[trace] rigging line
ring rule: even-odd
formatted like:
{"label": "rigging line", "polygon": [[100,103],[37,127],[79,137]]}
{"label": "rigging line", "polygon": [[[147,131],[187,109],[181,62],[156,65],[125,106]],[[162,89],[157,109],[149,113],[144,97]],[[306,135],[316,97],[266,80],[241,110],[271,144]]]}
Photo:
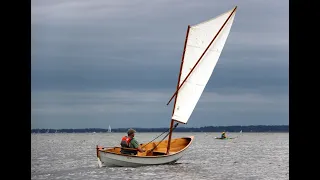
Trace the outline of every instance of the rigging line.
{"label": "rigging line", "polygon": [[[164,140],[169,134],[169,132],[156,146],[152,148],[149,152],[151,152]],[[172,131],[174,131],[176,127],[177,127],[179,123],[176,123],[172,129]]]}
{"label": "rigging line", "polygon": [[[168,129],[155,138],[140,148],[143,148],[147,145],[154,141],[154,140],[158,138],[162,135],[170,130],[170,128],[168,128]],[[165,135],[165,137],[166,137],[166,136]]]}

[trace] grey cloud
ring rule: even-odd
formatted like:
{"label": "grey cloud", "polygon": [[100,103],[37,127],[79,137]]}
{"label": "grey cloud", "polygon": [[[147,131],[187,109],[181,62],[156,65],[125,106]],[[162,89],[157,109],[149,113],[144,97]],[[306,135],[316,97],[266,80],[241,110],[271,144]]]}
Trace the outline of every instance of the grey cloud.
{"label": "grey cloud", "polygon": [[[173,93],[176,84],[186,30],[188,24],[193,25],[207,19],[212,18],[238,5],[238,11],[232,28],[226,44],[216,67],[205,91],[209,93],[215,92],[214,99],[225,93],[230,95],[220,96],[230,102],[220,102],[215,111],[209,108],[216,102],[204,102],[199,104],[198,108],[188,126],[208,125],[208,119],[215,119],[214,123],[227,124],[246,124],[287,123],[287,102],[286,98],[280,98],[273,104],[267,101],[261,102],[258,106],[254,106],[248,102],[237,102],[230,100],[239,96],[258,100],[263,97],[272,99],[288,96],[288,1],[262,1],[258,0],[217,2],[206,0],[188,2],[180,0],[172,1],[164,0],[147,1],[137,0],[133,1],[87,0],[68,1],[32,0],[32,78],[33,104],[32,127],[41,127],[104,126],[108,127],[108,123],[116,118],[120,127],[129,117],[138,121],[132,125],[141,123],[147,126],[152,126],[154,121],[160,122],[160,126],[168,126],[162,116],[169,117],[171,112],[164,109],[160,102],[148,101],[143,103],[136,99],[130,99],[126,105],[120,102],[121,98],[139,91],[156,97],[160,89],[165,89]],[[112,92],[113,89],[125,91],[126,95],[114,95],[117,100],[108,98],[99,93],[99,97],[92,91]],[[61,100],[61,95],[51,93],[43,95],[47,91],[94,93],[82,95],[68,95],[65,101]],[[153,114],[141,114],[140,111],[146,108],[154,108]],[[258,94],[262,96],[246,97],[245,93]],[[117,103],[112,105],[104,103],[105,98],[109,101]],[[121,108],[126,109],[128,113],[121,113]],[[141,104],[131,108],[136,102]],[[211,110],[215,113],[202,113]],[[43,97],[43,101],[39,101],[39,97]],[[269,109],[273,106],[279,109]],[[234,93],[238,96],[229,96]],[[59,98],[54,101],[53,97]]]}

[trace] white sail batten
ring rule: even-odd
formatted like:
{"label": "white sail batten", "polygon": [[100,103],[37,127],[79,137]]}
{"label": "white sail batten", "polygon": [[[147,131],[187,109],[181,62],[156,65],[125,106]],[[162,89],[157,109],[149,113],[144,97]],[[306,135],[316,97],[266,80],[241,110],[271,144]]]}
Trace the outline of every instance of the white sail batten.
{"label": "white sail batten", "polygon": [[[184,60],[181,72],[181,76],[179,82],[179,86],[181,86],[177,94],[174,112],[172,118],[173,119],[182,123],[187,123],[195,107],[201,96],[205,87],[209,80],[219,58],[230,31],[235,15],[235,11],[231,10],[215,18],[190,27],[185,51]],[[191,70],[195,65],[201,56],[228,18],[230,16],[230,18],[206,52],[200,61],[194,69],[187,79],[186,79]],[[181,85],[185,79],[186,80],[182,86]],[[229,15],[233,12],[233,15]]]}

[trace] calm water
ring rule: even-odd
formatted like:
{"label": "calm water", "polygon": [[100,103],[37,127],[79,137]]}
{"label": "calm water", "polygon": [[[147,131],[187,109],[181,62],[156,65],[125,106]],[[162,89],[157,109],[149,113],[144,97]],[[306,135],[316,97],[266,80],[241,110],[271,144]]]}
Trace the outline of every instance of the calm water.
{"label": "calm water", "polygon": [[[289,133],[244,133],[236,139],[230,140],[217,140],[213,138],[220,133],[174,133],[172,137],[177,137],[195,135],[195,140],[182,158],[174,165],[166,165],[132,168],[126,168],[122,167],[112,168],[105,167],[99,168],[97,162],[95,145],[112,146],[118,146],[120,140],[124,133],[68,134],[60,134],[31,134],[32,144],[31,165],[32,179],[81,179],[86,180],[97,179],[101,180],[110,179],[181,179],[186,180],[209,179],[242,179],[249,180],[272,179],[276,180],[289,179]],[[150,141],[161,133],[137,133],[136,136],[140,143]],[[238,136],[238,133],[229,133],[228,136]]]}

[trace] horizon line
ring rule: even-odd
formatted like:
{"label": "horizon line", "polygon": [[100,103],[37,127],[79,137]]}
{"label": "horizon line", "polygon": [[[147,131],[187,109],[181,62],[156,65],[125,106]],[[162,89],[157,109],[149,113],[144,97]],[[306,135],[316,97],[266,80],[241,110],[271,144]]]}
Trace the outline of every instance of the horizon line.
{"label": "horizon line", "polygon": [[[222,126],[209,126],[193,127],[177,127],[177,129],[180,128],[187,128],[192,129],[190,128],[197,129],[209,127],[244,127],[261,126],[290,126],[288,125],[226,125]],[[108,129],[108,127],[106,128],[90,127],[86,127],[88,128],[31,128],[31,130],[40,129],[54,129],[52,130],[61,129]],[[144,127],[122,127],[120,128],[111,128],[114,129],[131,129],[129,128],[138,129],[166,129],[169,127],[155,127],[157,128],[152,127],[148,128]]]}

